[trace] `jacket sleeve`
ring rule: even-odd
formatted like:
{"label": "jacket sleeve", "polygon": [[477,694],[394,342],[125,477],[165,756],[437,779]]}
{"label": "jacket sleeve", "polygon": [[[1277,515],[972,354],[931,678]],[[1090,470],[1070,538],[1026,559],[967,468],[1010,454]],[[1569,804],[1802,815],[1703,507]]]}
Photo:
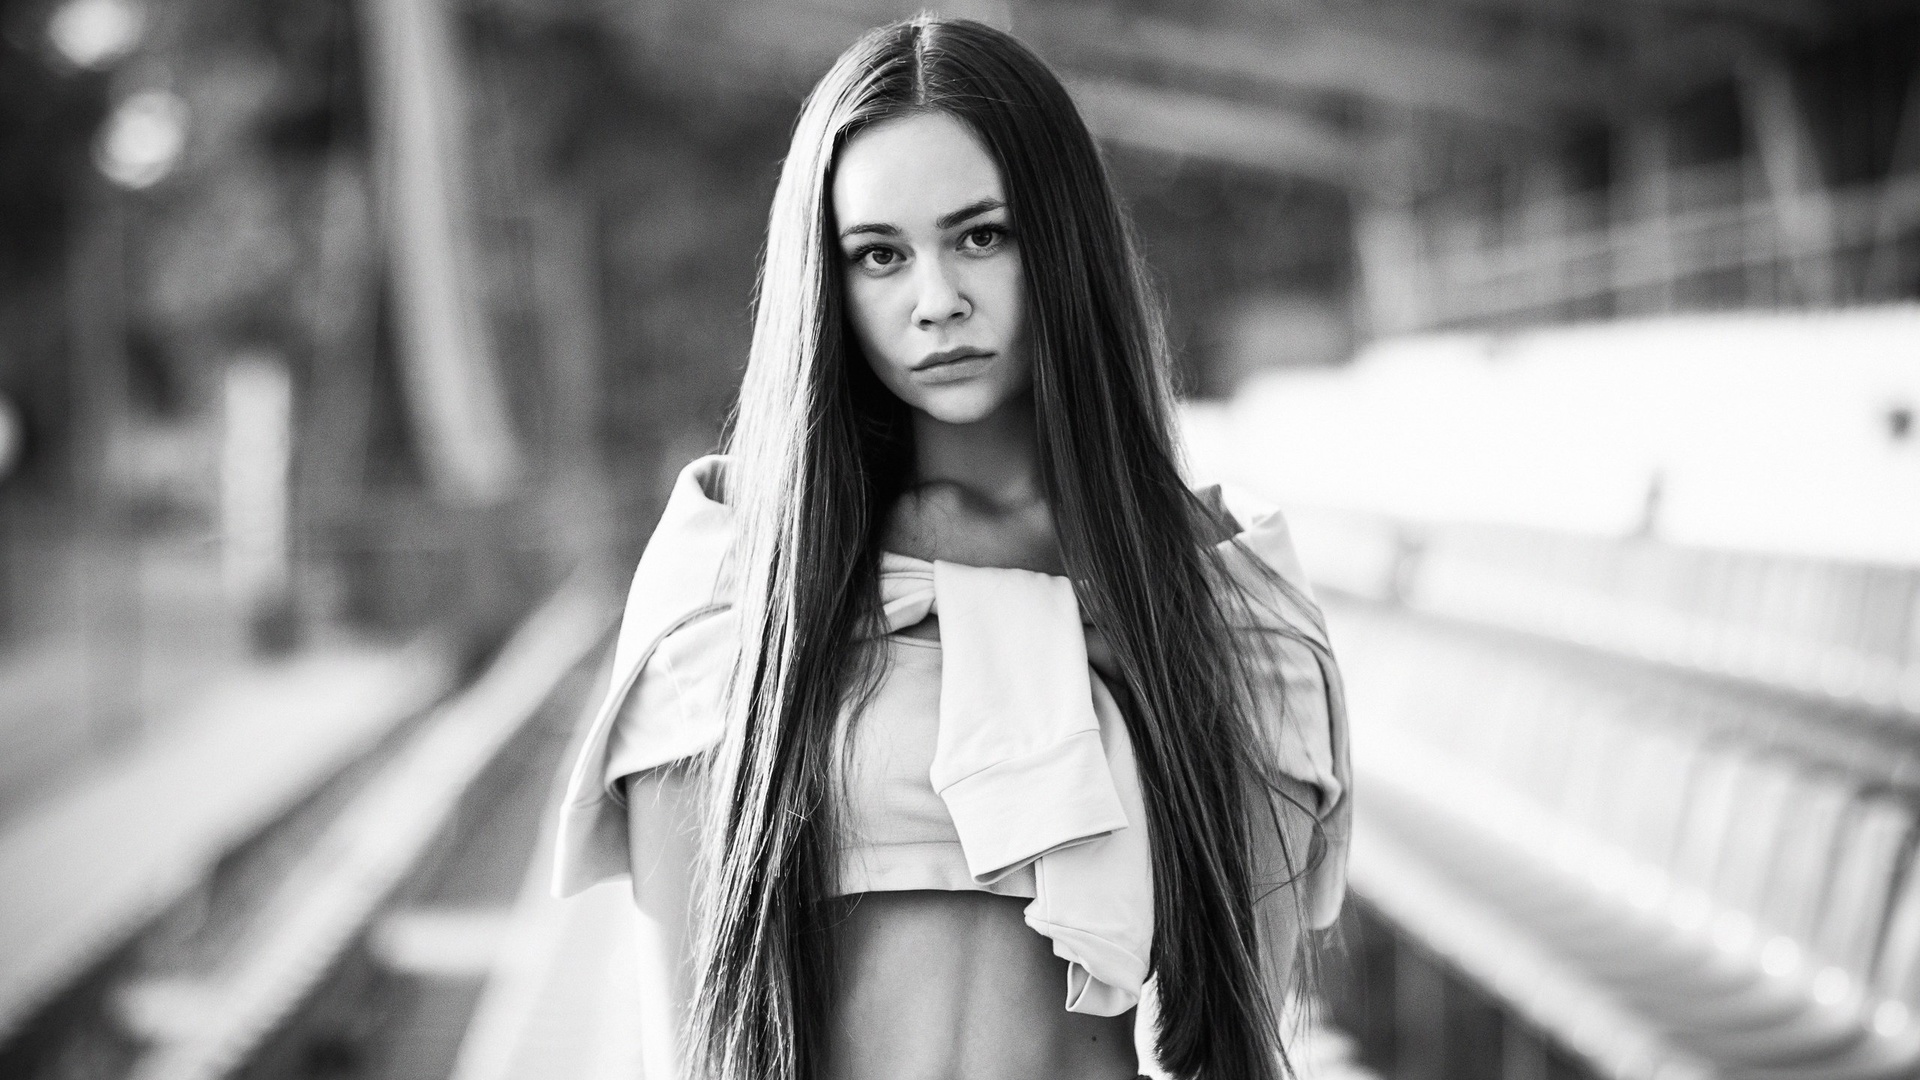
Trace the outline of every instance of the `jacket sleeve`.
{"label": "jacket sleeve", "polygon": [[623,778],[697,755],[719,742],[723,723],[723,698],[735,644],[733,612],[723,607],[704,611],[664,636],[644,665],[624,701],[616,704],[602,759],[601,782],[604,793],[617,803],[624,802]]}
{"label": "jacket sleeve", "polygon": [[[723,688],[733,630],[724,578],[730,532],[723,508],[701,494],[695,464],[683,475],[636,569],[618,636],[608,691],[591,718],[575,756],[557,827],[553,891],[563,897],[629,873],[626,814],[609,789],[608,765],[621,761],[634,764],[633,771],[696,753],[717,738],[720,722],[712,676],[717,670]],[[609,759],[610,750],[619,750],[621,758]]]}
{"label": "jacket sleeve", "polygon": [[724,654],[733,647],[731,612],[723,607],[709,606],[691,612],[628,657],[625,668],[616,663],[609,688],[575,754],[557,829],[553,890],[560,897],[570,896],[596,884],[625,877],[630,873],[628,827],[621,778],[698,754],[718,741],[724,723],[719,704],[727,672]]}
{"label": "jacket sleeve", "polygon": [[1310,637],[1298,638],[1269,631],[1249,631],[1248,666],[1256,684],[1253,702],[1258,723],[1268,742],[1268,755],[1282,774],[1305,785],[1313,794],[1308,810],[1319,824],[1317,840],[1307,852],[1287,852],[1294,872],[1305,871],[1303,894],[1310,924],[1317,930],[1332,924],[1338,914],[1345,888],[1345,869],[1350,830],[1351,786],[1343,689],[1330,651]]}
{"label": "jacket sleeve", "polygon": [[1305,785],[1313,794],[1309,809],[1318,824],[1316,841],[1305,854],[1287,853],[1304,875],[1301,896],[1311,928],[1326,928],[1337,918],[1344,894],[1351,816],[1352,786],[1344,689],[1323,616],[1303,572],[1280,512],[1271,508],[1234,506],[1237,518],[1248,523],[1238,535],[1221,545],[1222,562],[1247,604],[1235,623],[1250,677],[1255,721],[1267,741],[1268,757],[1282,774]]}

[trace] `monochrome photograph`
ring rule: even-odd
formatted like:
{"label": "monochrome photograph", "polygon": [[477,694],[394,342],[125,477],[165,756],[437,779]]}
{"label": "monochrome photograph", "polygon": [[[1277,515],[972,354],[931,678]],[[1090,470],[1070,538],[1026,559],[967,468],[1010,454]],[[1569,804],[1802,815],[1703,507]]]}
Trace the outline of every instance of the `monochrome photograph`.
{"label": "monochrome photograph", "polygon": [[0,1080],[1920,1080],[1920,0],[0,0]]}

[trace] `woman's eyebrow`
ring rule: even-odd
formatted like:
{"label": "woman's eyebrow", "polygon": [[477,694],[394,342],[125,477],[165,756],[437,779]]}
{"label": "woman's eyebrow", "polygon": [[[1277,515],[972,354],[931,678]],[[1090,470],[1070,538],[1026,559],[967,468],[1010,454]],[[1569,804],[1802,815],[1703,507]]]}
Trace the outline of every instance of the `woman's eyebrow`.
{"label": "woman's eyebrow", "polygon": [[842,229],[839,235],[843,238],[861,233],[873,233],[890,236],[900,235],[901,231],[897,226],[883,223],[861,223]]}
{"label": "woman's eyebrow", "polygon": [[[995,197],[985,197],[938,218],[935,223],[938,229],[946,230],[975,216],[1005,207],[1004,201]],[[902,230],[897,226],[885,223],[859,223],[841,230],[839,235],[843,238],[862,233],[870,233],[888,236],[901,236]]]}
{"label": "woman's eyebrow", "polygon": [[1004,208],[1005,204],[1003,200],[993,197],[987,197],[964,206],[937,219],[936,226],[943,231],[971,218],[990,211]]}

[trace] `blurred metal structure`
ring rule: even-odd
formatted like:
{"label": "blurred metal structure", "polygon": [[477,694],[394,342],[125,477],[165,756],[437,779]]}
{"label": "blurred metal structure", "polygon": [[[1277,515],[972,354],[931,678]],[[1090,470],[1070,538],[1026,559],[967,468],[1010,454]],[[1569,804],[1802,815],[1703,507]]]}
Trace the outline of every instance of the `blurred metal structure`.
{"label": "blurred metal structure", "polygon": [[372,0],[362,5],[372,86],[368,98],[378,116],[372,132],[387,243],[410,400],[431,477],[449,499],[480,504],[496,503],[508,495],[523,469],[501,395],[476,260],[465,94],[449,7],[438,0]]}
{"label": "blurred metal structure", "polygon": [[[1096,132],[1117,146],[1338,188],[1346,197],[1357,269],[1355,321],[1374,335],[1441,326],[1517,325],[1680,310],[1830,306],[1913,296],[1920,284],[1920,88],[1914,76],[1920,29],[1913,6],[1889,0],[1636,0],[1626,3],[1369,0],[1112,6],[1069,0],[1000,5],[947,5],[948,13],[984,17],[1018,32],[1067,73]],[[917,8],[884,0],[829,4],[792,0],[737,0],[716,6],[666,2],[598,14],[642,62],[699,82],[800,85],[859,30]],[[529,19],[561,8],[529,3],[515,9]]]}

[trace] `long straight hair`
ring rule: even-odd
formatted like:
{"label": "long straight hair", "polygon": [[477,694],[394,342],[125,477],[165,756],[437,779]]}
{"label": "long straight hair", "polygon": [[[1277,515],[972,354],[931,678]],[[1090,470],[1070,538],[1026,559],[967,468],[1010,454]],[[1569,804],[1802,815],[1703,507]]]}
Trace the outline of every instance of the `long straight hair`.
{"label": "long straight hair", "polygon": [[707,765],[710,789],[697,984],[688,1037],[696,1070],[711,1080],[808,1080],[821,1074],[833,980],[831,896],[835,863],[835,745],[842,709],[872,683],[871,652],[857,646],[877,618],[878,546],[886,509],[908,484],[913,449],[906,407],[880,385],[849,335],[830,199],[835,156],[857,131],[888,118],[931,110],[954,115],[981,139],[1000,169],[1025,272],[1040,467],[1066,564],[1083,604],[1109,640],[1130,707],[1125,710],[1147,808],[1156,913],[1151,962],[1159,983],[1158,1057],[1176,1076],[1264,1080],[1289,1073],[1255,919],[1251,835],[1262,794],[1274,790],[1270,746],[1251,722],[1248,677],[1231,633],[1235,604],[1213,546],[1221,527],[1184,483],[1175,456],[1166,344],[1135,245],[1095,144],[1067,92],[1045,64],[1011,36],[975,22],[922,17],[869,32],[841,56],[804,103],[774,197],[759,283],[750,358],[728,441],[741,653],[729,694],[727,735]]}

